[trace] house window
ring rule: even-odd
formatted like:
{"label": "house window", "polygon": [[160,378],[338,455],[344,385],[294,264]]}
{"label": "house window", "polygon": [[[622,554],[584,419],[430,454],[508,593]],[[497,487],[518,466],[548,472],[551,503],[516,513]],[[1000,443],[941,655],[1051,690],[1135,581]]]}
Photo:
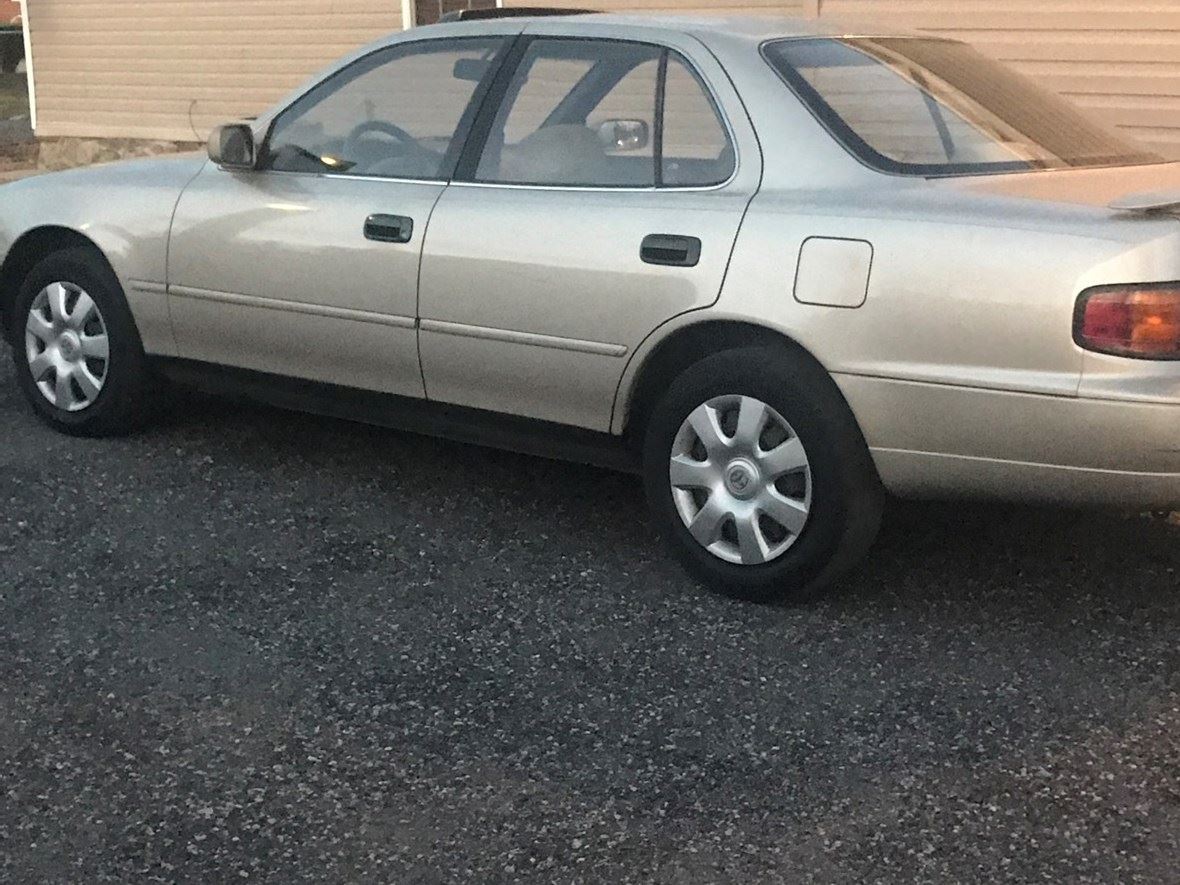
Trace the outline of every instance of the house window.
{"label": "house window", "polygon": [[424,25],[436,23],[444,15],[453,12],[469,9],[488,9],[497,7],[497,0],[414,0],[415,8],[415,20],[417,25]]}

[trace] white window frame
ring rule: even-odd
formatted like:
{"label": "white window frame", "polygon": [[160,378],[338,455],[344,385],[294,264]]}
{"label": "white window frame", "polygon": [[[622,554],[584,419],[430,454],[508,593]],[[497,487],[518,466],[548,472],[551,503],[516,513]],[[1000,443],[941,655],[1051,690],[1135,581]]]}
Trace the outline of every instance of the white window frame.
{"label": "white window frame", "polygon": [[34,68],[33,53],[31,37],[31,26],[28,11],[28,0],[19,0],[21,12],[23,38],[25,54],[26,78],[29,103],[30,127],[35,133],[37,126],[37,111]]}

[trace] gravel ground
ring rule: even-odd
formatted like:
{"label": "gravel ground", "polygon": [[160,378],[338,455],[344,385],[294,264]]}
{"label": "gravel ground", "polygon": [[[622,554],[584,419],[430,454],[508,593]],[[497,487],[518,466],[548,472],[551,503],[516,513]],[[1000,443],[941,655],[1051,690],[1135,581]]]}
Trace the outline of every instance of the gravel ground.
{"label": "gravel ground", "polygon": [[29,417],[5,361],[0,379],[0,880],[8,882],[188,881],[559,882],[1175,881],[1180,845],[1180,529],[1161,519],[984,506],[893,505],[873,560],[826,603],[799,609],[746,607],[700,592],[665,556],[652,534],[635,481],[622,476],[217,400],[179,397],[162,426],[128,441],[83,442],[54,435]]}

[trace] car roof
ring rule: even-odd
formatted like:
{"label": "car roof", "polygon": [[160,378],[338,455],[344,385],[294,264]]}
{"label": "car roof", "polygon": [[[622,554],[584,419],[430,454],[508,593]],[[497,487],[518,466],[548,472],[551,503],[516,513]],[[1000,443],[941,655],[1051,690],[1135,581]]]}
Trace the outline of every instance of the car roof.
{"label": "car roof", "polygon": [[517,29],[528,30],[535,25],[543,25],[547,31],[557,26],[572,32],[590,30],[596,27],[633,28],[645,30],[661,30],[691,35],[708,43],[710,38],[722,37],[758,43],[773,39],[811,37],[907,37],[920,35],[894,28],[856,26],[837,21],[808,19],[788,16],[762,16],[758,15],[728,16],[668,13],[640,14],[630,13],[589,13],[564,16],[524,16],[510,18],[493,18],[428,26],[422,29],[442,33],[444,29],[463,26],[465,30],[484,27],[490,30],[509,23]]}
{"label": "car roof", "polygon": [[[842,24],[787,16],[728,16],[681,14],[594,14],[581,20],[588,22],[614,25],[664,29],[697,34],[701,32],[721,33],[731,36],[757,38],[847,36],[851,34]],[[864,30],[853,30],[860,35]]]}

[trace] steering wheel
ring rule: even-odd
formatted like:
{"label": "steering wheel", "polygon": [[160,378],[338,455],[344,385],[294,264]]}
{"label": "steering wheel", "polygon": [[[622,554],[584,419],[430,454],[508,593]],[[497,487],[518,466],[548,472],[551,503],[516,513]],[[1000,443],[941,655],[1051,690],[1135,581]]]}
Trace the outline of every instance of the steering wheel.
{"label": "steering wheel", "polygon": [[409,133],[393,123],[377,120],[363,122],[354,128],[346,137],[344,146],[345,156],[351,156],[355,155],[361,139],[370,134],[375,133],[389,136],[410,150],[420,150],[417,140]]}

